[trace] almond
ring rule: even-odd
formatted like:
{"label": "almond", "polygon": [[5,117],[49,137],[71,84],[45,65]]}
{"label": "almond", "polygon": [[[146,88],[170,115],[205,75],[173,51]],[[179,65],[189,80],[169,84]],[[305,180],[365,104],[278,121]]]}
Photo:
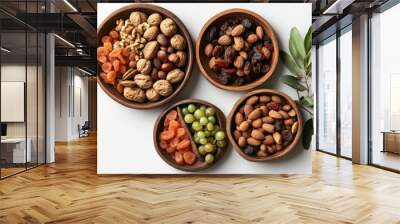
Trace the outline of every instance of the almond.
{"label": "almond", "polygon": [[282,99],[278,96],[275,95],[271,97],[272,101],[278,103],[282,103]]}
{"label": "almond", "polygon": [[260,102],[265,103],[267,103],[271,101],[271,97],[269,96],[260,96]]}
{"label": "almond", "polygon": [[293,109],[289,111],[288,114],[290,117],[295,117],[296,115],[296,113],[294,109]]}
{"label": "almond", "polygon": [[282,115],[278,112],[274,110],[270,110],[269,112],[269,116],[273,118],[274,119],[282,119]]}
{"label": "almond", "polygon": [[256,155],[258,156],[256,157],[266,157],[267,155],[265,151],[259,150]]}
{"label": "almond", "polygon": [[249,105],[253,105],[258,102],[259,98],[258,96],[253,96],[247,99],[245,104]]}
{"label": "almond", "polygon": [[268,114],[268,112],[269,112],[267,107],[264,105],[262,106],[260,106],[260,108],[262,111],[264,116]]}
{"label": "almond", "polygon": [[284,120],[284,122],[285,126],[289,126],[293,125],[294,121],[293,123],[293,119],[288,119]]}
{"label": "almond", "polygon": [[244,112],[245,116],[249,116],[249,114],[253,111],[253,107],[250,105],[245,105],[244,108]]}
{"label": "almond", "polygon": [[238,141],[238,145],[241,147],[243,147],[247,144],[246,141],[245,137],[241,136],[242,137],[239,137]]}
{"label": "almond", "polygon": [[235,115],[235,123],[236,125],[240,125],[244,120],[243,114],[239,112],[238,111]]}
{"label": "almond", "polygon": [[255,130],[252,130],[251,135],[251,137],[256,138],[254,139],[260,140],[260,141],[264,139],[264,134],[258,130],[257,129],[253,129]]}
{"label": "almond", "polygon": [[248,115],[248,119],[251,120],[255,120],[261,117],[262,113],[261,109],[259,108],[258,108],[254,110]]}
{"label": "almond", "polygon": [[233,134],[234,134],[234,137],[237,142],[239,138],[243,136],[242,135],[240,131],[236,130],[235,130]]}
{"label": "almond", "polygon": [[247,138],[247,142],[249,145],[258,146],[261,144],[261,141],[258,140],[252,137],[248,137],[250,138]]}
{"label": "almond", "polygon": [[273,134],[273,138],[276,144],[282,144],[282,137],[280,133],[278,132],[274,132]]}
{"label": "almond", "polygon": [[291,107],[291,106],[287,104],[283,106],[282,109],[287,112],[290,111]]}
{"label": "almond", "polygon": [[288,119],[289,117],[288,113],[282,110],[279,110],[281,111],[277,111],[282,115],[283,119]]}
{"label": "almond", "polygon": [[247,131],[249,127],[249,123],[246,121],[244,121],[239,125],[238,130],[243,131]]}
{"label": "almond", "polygon": [[276,148],[275,145],[271,145],[273,146],[267,146],[267,150],[269,154],[274,154],[276,152]]}
{"label": "almond", "polygon": [[266,135],[263,141],[264,144],[269,145],[270,145],[274,143],[274,140],[272,136],[270,135]]}
{"label": "almond", "polygon": [[263,121],[262,123],[262,119],[259,118],[259,119],[254,120],[252,123],[253,128],[258,128],[262,127]]}
{"label": "almond", "polygon": [[225,35],[221,36],[218,40],[218,44],[226,46],[231,44],[232,40],[231,39],[228,35]]}
{"label": "almond", "polygon": [[252,44],[256,42],[257,42],[258,38],[256,34],[250,34],[247,38],[247,42],[250,44]]}
{"label": "almond", "polygon": [[292,134],[295,135],[296,134],[298,129],[299,124],[297,121],[293,123],[291,130]]}
{"label": "almond", "polygon": [[245,27],[243,25],[239,24],[240,25],[235,26],[232,31],[231,34],[232,36],[237,37],[235,36],[239,36],[245,31]]}
{"label": "almond", "polygon": [[266,116],[262,118],[262,121],[265,123],[271,124],[275,122],[275,121],[272,117],[268,116]]}
{"label": "almond", "polygon": [[264,31],[262,27],[261,26],[257,26],[256,29],[256,34],[259,39],[263,39],[264,35]]}
{"label": "almond", "polygon": [[[234,44],[231,46],[237,51],[241,51],[241,49],[243,49],[245,41],[244,43],[244,41],[242,37],[234,37]],[[246,56],[245,60],[247,58]]]}
{"label": "almond", "polygon": [[283,147],[281,144],[277,144],[276,146],[276,150],[279,151],[280,151],[284,148]]}
{"label": "almond", "polygon": [[263,129],[267,132],[272,134],[272,132],[273,134],[275,130],[275,126],[271,124],[264,123],[262,126]]}

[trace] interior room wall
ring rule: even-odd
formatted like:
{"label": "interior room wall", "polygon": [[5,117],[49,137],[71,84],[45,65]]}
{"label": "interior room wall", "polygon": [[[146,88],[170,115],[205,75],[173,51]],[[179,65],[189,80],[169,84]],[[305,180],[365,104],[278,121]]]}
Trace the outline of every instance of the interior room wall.
{"label": "interior room wall", "polygon": [[88,78],[81,72],[78,69],[70,67],[56,67],[55,87],[55,130],[56,128],[55,137],[55,141],[67,141],[79,138],[78,125],[83,125],[85,121],[88,121]]}

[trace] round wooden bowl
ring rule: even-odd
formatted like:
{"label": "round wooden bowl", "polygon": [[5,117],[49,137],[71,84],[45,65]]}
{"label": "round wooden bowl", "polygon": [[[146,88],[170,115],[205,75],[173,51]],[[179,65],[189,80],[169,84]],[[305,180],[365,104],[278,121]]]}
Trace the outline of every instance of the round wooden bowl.
{"label": "round wooden bowl", "polygon": [[[187,43],[187,53],[188,59],[184,70],[185,76],[179,86],[174,86],[174,91],[171,95],[160,100],[155,102],[151,102],[139,103],[127,100],[122,94],[118,93],[116,89],[111,85],[107,84],[98,76],[98,82],[102,89],[113,99],[119,103],[125,106],[136,109],[146,109],[155,108],[163,105],[167,103],[173,99],[184,87],[187,83],[190,77],[192,70],[194,59],[194,51],[193,46],[192,39],[189,33],[184,24],[176,15],[162,7],[156,6],[152,4],[144,3],[132,3],[113,12],[102,22],[97,31],[98,45],[100,46],[101,41],[101,37],[109,33],[116,25],[116,20],[123,18],[124,19],[129,18],[130,13],[133,11],[140,11],[144,12],[149,15],[149,14],[157,12],[164,17],[168,17],[172,19],[177,24],[179,31],[184,37]],[[100,72],[100,68],[98,68],[98,75]]]}
{"label": "round wooden bowl", "polygon": [[[278,41],[272,28],[268,22],[264,18],[257,14],[251,11],[242,9],[234,8],[219,13],[208,20],[201,30],[197,38],[196,43],[196,57],[197,63],[203,75],[214,85],[219,88],[232,91],[243,91],[253,89],[258,86],[266,82],[274,72],[277,67],[279,59],[279,50]],[[269,36],[272,42],[273,48],[273,52],[271,58],[270,70],[265,74],[258,79],[244,85],[239,86],[233,85],[225,85],[220,83],[216,78],[217,74],[209,68],[208,64],[209,60],[204,53],[204,49],[207,43],[205,36],[211,26],[217,26],[231,18],[239,18],[247,18],[255,22],[263,28],[265,33]]]}
{"label": "round wooden bowl", "polygon": [[[233,146],[237,153],[247,160],[255,162],[259,162],[275,160],[282,158],[291,152],[299,142],[301,138],[303,130],[303,121],[300,110],[295,102],[287,95],[281,92],[275,90],[269,89],[258,89],[260,90],[255,90],[244,95],[240,98],[237,101],[234,105],[228,116],[227,121],[227,133],[229,140]],[[236,129],[235,122],[235,115],[239,108],[244,104],[247,99],[255,95],[275,95],[279,96],[285,100],[296,112],[297,116],[297,121],[299,122],[299,126],[296,134],[292,142],[280,151],[266,157],[260,157],[250,156],[244,153],[238,145],[233,135],[233,131]]]}
{"label": "round wooden bowl", "polygon": [[[187,99],[178,102],[170,107],[160,114],[155,123],[153,131],[153,139],[155,148],[160,157],[168,164],[173,167],[180,170],[193,172],[203,170],[213,166],[224,156],[229,145],[229,140],[226,138],[225,140],[227,144],[224,148],[217,148],[214,161],[212,164],[207,164],[202,158],[197,150],[197,146],[193,139],[192,134],[190,131],[189,127],[185,124],[181,110],[182,106],[190,104],[209,106],[214,107],[216,112],[216,116],[219,125],[222,130],[227,134],[225,127],[226,127],[226,119],[224,114],[219,108],[212,104],[208,102],[202,100],[196,99]],[[196,154],[197,158],[196,162],[192,165],[180,165],[176,164],[174,159],[164,149],[160,148],[159,143],[160,142],[159,135],[161,131],[162,133],[164,119],[168,112],[173,109],[177,109],[179,119],[183,127],[186,131],[190,133],[191,145],[194,153]]]}

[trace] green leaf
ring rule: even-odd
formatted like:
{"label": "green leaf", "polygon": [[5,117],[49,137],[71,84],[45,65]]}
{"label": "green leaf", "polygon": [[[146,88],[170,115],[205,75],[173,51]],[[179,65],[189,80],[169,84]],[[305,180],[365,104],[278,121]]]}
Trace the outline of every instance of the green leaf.
{"label": "green leaf", "polygon": [[290,40],[289,43],[289,49],[290,53],[296,64],[299,68],[304,69],[304,63],[305,59],[299,55],[296,49],[295,49],[293,41]]}
{"label": "green leaf", "polygon": [[304,85],[300,84],[298,79],[296,77],[289,75],[283,75],[280,77],[280,81],[285,84],[299,91],[305,91],[307,89]]}
{"label": "green leaf", "polygon": [[312,107],[314,106],[313,97],[309,96],[305,96],[301,97],[300,101],[301,105],[305,106],[306,107]]}
{"label": "green leaf", "polygon": [[303,146],[305,149],[309,149],[311,144],[312,138],[314,132],[313,123],[313,118],[311,118],[307,120],[304,125],[303,130],[302,142]]}
{"label": "green leaf", "polygon": [[307,68],[310,64],[311,66],[312,60],[312,51],[308,51],[310,52],[307,52],[306,59],[305,60],[305,64]]}
{"label": "green leaf", "polygon": [[312,27],[310,26],[305,37],[304,41],[305,51],[307,52],[311,52],[312,44]]}
{"label": "green leaf", "polygon": [[286,52],[281,50],[280,52],[280,56],[282,60],[291,73],[296,76],[299,77],[303,75],[304,75],[304,71],[300,68],[297,65],[294,61],[292,57],[287,53]]}
{"label": "green leaf", "polygon": [[[292,47],[292,49],[296,53],[291,55],[296,57],[295,59],[297,63],[297,60],[301,61],[303,65],[302,67],[304,67],[304,61],[306,54],[304,43],[304,41],[299,31],[296,27],[293,27],[291,30],[290,35],[289,46],[290,50]],[[292,46],[291,48],[290,46],[291,44]]]}

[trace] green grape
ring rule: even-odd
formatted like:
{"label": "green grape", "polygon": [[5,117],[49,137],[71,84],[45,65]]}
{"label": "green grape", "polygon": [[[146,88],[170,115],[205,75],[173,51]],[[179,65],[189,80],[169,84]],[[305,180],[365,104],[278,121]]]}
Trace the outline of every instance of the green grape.
{"label": "green grape", "polygon": [[203,145],[207,144],[208,141],[207,138],[200,138],[199,143]]}
{"label": "green grape", "polygon": [[208,154],[207,153],[205,149],[205,146],[201,145],[202,146],[199,146],[198,150],[200,155],[204,156],[204,155]]}
{"label": "green grape", "polygon": [[202,125],[207,125],[208,123],[208,119],[205,117],[201,117],[200,120],[199,120]]}
{"label": "green grape", "polygon": [[204,105],[200,107],[200,110],[203,110],[201,111],[206,112],[206,107]]}
{"label": "green grape", "polygon": [[224,148],[226,145],[226,141],[224,140],[220,141],[217,141],[216,145],[220,148]]}
{"label": "green grape", "polygon": [[185,123],[189,123],[187,124],[193,123],[195,119],[193,115],[191,114],[186,114],[184,117],[184,119]]}
{"label": "green grape", "polygon": [[196,110],[196,106],[193,104],[189,104],[188,106],[188,110],[191,114],[192,113]]}
{"label": "green grape", "polygon": [[189,114],[188,108],[186,107],[185,106],[182,110],[183,115]]}
{"label": "green grape", "polygon": [[209,120],[207,121],[213,124],[217,123],[216,122],[216,118],[213,116],[208,116],[207,120]]}
{"label": "green grape", "polygon": [[208,143],[204,146],[207,153],[213,153],[215,150],[215,145],[211,144],[212,143]]}
{"label": "green grape", "polygon": [[210,153],[209,153],[205,156],[205,160],[208,164],[212,164],[214,161],[214,155]]}
{"label": "green grape", "polygon": [[198,121],[194,121],[192,124],[192,126],[193,130],[198,131],[202,130],[202,126]]}
{"label": "green grape", "polygon": [[195,118],[199,120],[201,118],[205,116],[205,115],[204,111],[203,111],[199,109],[197,109],[194,113]]}
{"label": "green grape", "polygon": [[209,116],[213,116],[215,113],[215,109],[211,107],[208,107],[206,110],[206,115]]}
{"label": "green grape", "polygon": [[204,132],[203,131],[199,131],[195,133],[195,135],[196,133],[198,137],[201,138],[205,138],[206,136]]}
{"label": "green grape", "polygon": [[216,131],[220,131],[222,129],[218,126],[220,125],[215,125],[214,128]]}
{"label": "green grape", "polygon": [[200,139],[197,135],[196,137],[193,137],[193,138],[195,142],[195,143],[199,144],[200,143]]}
{"label": "green grape", "polygon": [[207,130],[205,130],[204,133],[205,133],[205,137],[208,137],[212,134]]}
{"label": "green grape", "polygon": [[225,135],[224,132],[220,131],[219,131],[215,134],[215,138],[217,141],[221,141],[225,139]]}
{"label": "green grape", "polygon": [[210,123],[208,123],[207,126],[207,130],[209,131],[213,131],[215,127],[214,128],[214,124]]}

